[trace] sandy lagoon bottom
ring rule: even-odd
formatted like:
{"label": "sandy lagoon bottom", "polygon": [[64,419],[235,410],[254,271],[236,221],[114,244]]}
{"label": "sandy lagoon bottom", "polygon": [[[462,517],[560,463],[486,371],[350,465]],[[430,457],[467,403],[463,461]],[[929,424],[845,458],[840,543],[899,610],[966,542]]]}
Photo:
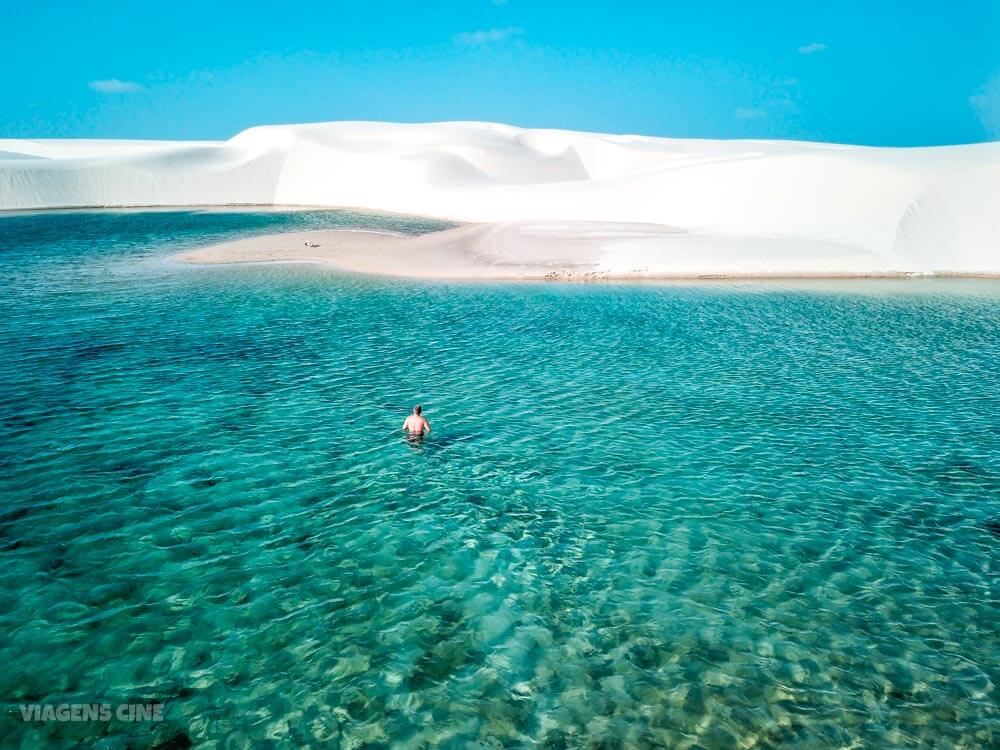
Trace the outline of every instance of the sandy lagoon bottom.
{"label": "sandy lagoon bottom", "polygon": [[[382,280],[296,266],[192,267],[163,260],[186,248],[274,230],[373,226],[411,232],[431,227],[337,213],[40,213],[0,219],[0,391],[0,550],[7,583],[0,595],[0,690],[8,702],[0,733],[12,746],[181,747],[691,747],[987,747],[998,743],[998,592],[1000,492],[1000,284],[994,281],[821,284],[470,284]],[[164,702],[164,722],[23,723],[18,703]],[[423,401],[436,433],[419,447],[401,441],[395,431],[413,400]]]}

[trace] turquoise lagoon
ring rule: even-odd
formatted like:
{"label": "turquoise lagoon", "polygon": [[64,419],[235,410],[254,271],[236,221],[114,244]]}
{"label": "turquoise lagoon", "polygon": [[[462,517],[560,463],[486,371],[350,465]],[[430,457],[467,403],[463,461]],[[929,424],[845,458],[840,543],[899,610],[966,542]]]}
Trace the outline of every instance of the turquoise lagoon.
{"label": "turquoise lagoon", "polygon": [[[998,747],[1000,736],[1000,282],[986,280],[788,284],[466,284],[377,279],[306,266],[188,267],[168,260],[182,248],[253,233],[330,226],[433,230],[435,223],[335,212],[242,211],[68,212],[11,215],[0,219],[0,649],[3,745],[21,747],[644,748]],[[20,703],[164,703],[163,722],[22,722]],[[419,446],[402,441],[397,429],[415,401],[423,402],[435,432]]]}

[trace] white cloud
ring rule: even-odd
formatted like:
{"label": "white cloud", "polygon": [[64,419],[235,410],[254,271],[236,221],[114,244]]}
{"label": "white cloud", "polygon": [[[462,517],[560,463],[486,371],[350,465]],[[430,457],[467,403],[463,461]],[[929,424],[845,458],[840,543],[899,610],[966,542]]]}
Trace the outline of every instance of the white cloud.
{"label": "white cloud", "polygon": [[467,45],[479,45],[503,42],[513,38],[522,36],[526,33],[522,27],[516,26],[508,26],[510,27],[497,28],[467,32],[462,32],[454,35],[453,40],[456,44]]}
{"label": "white cloud", "polygon": [[89,81],[88,86],[94,90],[103,93],[131,93],[143,90],[141,85],[132,81],[125,81],[117,79],[106,79]]}
{"label": "white cloud", "polygon": [[818,42],[812,42],[812,43],[799,47],[798,52],[805,55],[817,53],[826,50],[828,46],[824,43]]}
{"label": "white cloud", "polygon": [[983,127],[990,137],[1000,139],[1000,71],[998,71],[984,86],[969,97],[969,102],[975,112]]}
{"label": "white cloud", "polygon": [[740,120],[751,120],[766,117],[766,111],[760,108],[740,107],[735,110],[735,117]]}

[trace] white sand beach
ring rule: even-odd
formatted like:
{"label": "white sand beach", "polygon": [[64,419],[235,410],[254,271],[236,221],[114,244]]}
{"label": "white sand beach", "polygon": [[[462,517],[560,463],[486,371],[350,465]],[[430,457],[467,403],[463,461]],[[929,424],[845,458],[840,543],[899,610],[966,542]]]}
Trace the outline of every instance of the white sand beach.
{"label": "white sand beach", "polygon": [[0,210],[76,207],[220,205],[321,206],[413,214],[469,223],[465,226],[417,238],[337,231],[271,236],[186,253],[180,259],[193,262],[312,261],[368,272],[445,278],[592,277],[1000,275],[1000,143],[924,148],[875,148],[786,141],[707,141],[525,129],[489,123],[392,124],[365,121],[251,128],[224,142],[0,140]]}
{"label": "white sand beach", "polygon": [[647,224],[537,221],[471,224],[418,236],[347,230],[306,231],[267,235],[194,249],[173,257],[180,262],[211,264],[279,262],[316,263],[361,273],[440,279],[531,279],[586,281],[606,279],[733,278],[885,277],[909,275],[879,266],[878,258],[846,247],[818,243],[807,245],[788,240],[731,240],[694,235],[666,227]]}

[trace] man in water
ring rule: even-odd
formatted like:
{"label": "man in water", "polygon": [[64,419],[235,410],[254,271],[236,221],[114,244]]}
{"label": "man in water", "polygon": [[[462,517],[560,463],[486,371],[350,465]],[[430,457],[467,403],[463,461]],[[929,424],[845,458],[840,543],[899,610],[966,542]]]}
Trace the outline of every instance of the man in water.
{"label": "man in water", "polygon": [[414,406],[412,414],[405,419],[402,429],[407,432],[410,437],[422,437],[431,432],[431,427],[427,419],[422,416],[422,408],[419,404]]}

